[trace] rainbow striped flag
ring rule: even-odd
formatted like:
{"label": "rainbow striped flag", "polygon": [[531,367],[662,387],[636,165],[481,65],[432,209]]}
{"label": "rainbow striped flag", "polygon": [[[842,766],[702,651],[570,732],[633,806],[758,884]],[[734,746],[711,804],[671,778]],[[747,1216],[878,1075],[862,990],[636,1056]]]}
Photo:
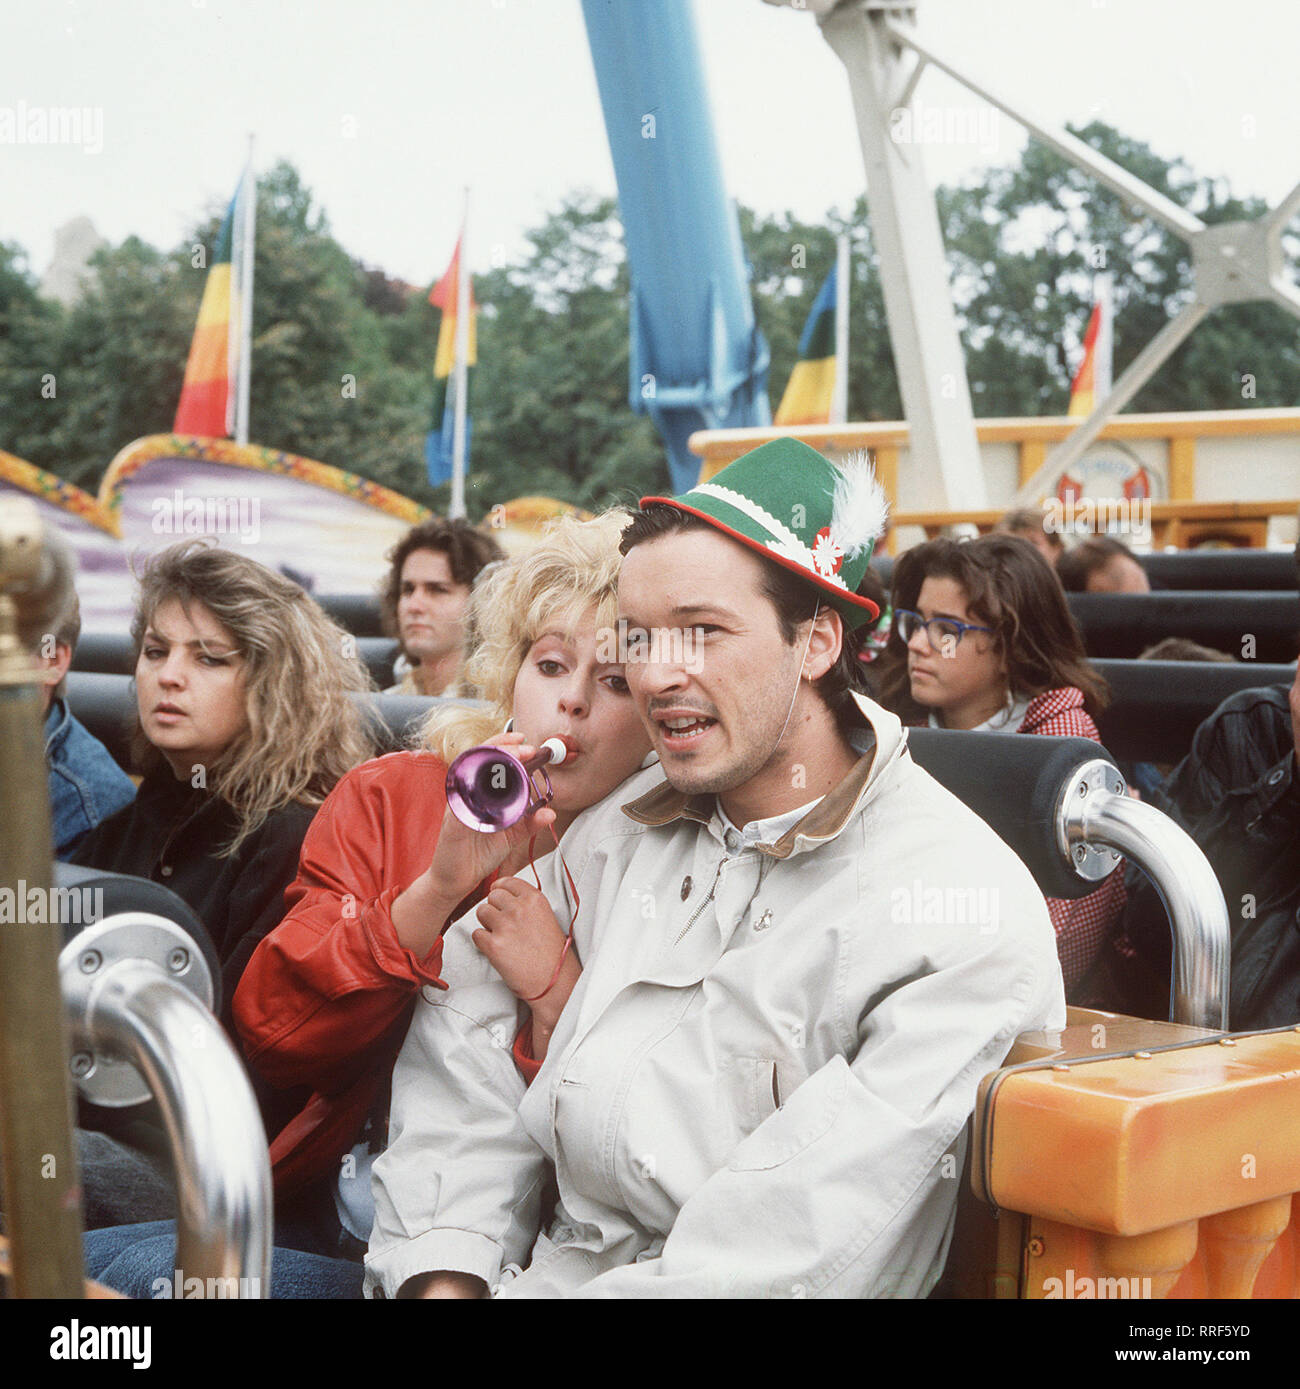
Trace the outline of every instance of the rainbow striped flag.
{"label": "rainbow striped flag", "polygon": [[[459,237],[448,269],[429,294],[429,302],[441,311],[434,368],[434,395],[431,426],[426,438],[425,454],[430,486],[435,486],[450,481],[453,474],[454,400],[449,389],[455,366],[455,356],[461,251],[461,240]],[[466,357],[466,390],[468,398],[468,371],[477,361],[476,338],[477,305],[474,299],[471,277],[469,289],[469,316]],[[470,451],[471,424],[467,409],[465,424],[465,454],[467,471]]]}
{"label": "rainbow striped flag", "polygon": [[837,272],[834,264],[812,306],[799,343],[799,358],[793,369],[773,422],[782,426],[829,422],[835,382],[835,327],[837,284]]}
{"label": "rainbow striped flag", "polygon": [[220,227],[212,256],[172,432],[214,438],[229,437],[234,433],[239,373],[249,365],[241,362],[240,315],[246,287],[242,284],[244,199],[255,194],[255,184],[249,169],[242,178]]}

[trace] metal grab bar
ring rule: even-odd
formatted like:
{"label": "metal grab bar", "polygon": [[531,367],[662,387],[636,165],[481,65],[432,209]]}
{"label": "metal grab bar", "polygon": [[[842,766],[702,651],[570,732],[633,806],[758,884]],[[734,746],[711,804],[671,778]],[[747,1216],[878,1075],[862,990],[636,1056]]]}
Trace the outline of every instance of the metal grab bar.
{"label": "metal grab bar", "polygon": [[[77,1046],[91,1048],[93,1057],[78,1056],[83,1068],[112,1070],[111,1060],[121,1059],[138,1069],[159,1106],[171,1148],[178,1192],[177,1251],[173,1296],[269,1297],[272,1235],[272,1192],[269,1159],[259,1110],[240,1061],[219,1023],[189,985],[154,960],[129,956],[111,962],[88,978],[76,959],[86,960],[85,935],[70,943],[72,966],[62,968],[65,1006]],[[93,931],[114,925],[112,917]]]}
{"label": "metal grab bar", "polygon": [[1209,1029],[1228,1030],[1231,938],[1226,902],[1212,866],[1191,837],[1164,813],[1125,794],[1123,779],[1111,762],[1100,759],[1081,766],[1062,796],[1057,815],[1057,841],[1082,877],[1099,878],[1113,868],[1113,858],[1102,856],[1106,850],[1124,854],[1149,876],[1168,913],[1173,940],[1170,1021]]}

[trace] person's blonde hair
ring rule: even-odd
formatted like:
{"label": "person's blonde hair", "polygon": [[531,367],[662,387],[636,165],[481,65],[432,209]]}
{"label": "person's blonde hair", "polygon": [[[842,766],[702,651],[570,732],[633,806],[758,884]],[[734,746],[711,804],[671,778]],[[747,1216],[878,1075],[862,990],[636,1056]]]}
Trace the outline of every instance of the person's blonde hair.
{"label": "person's blonde hair", "polygon": [[587,521],[564,516],[548,524],[535,547],[522,556],[492,567],[475,586],[472,602],[476,641],[465,665],[464,684],[486,703],[483,708],[455,707],[435,709],[417,733],[418,744],[448,762],[501,731],[512,712],[514,683],[530,648],[547,630],[558,630],[568,635],[593,612],[597,629],[614,630],[617,619],[617,583],[621,560],[618,541],[631,518],[629,512],[615,509]]}
{"label": "person's blonde hair", "polygon": [[[207,771],[209,789],[232,806],[238,816],[237,832],[219,856],[228,855],[274,811],[290,803],[319,805],[344,773],[373,754],[374,745],[363,707],[350,696],[373,688],[352,638],[297,584],[248,557],[198,538],[173,545],[153,556],[142,574],[132,632],[138,661],[144,638],[160,607],[174,599],[186,613],[198,602],[229,631],[244,662],[246,726]],[[138,718],[131,748],[140,769],[146,773],[166,761],[143,734]]]}

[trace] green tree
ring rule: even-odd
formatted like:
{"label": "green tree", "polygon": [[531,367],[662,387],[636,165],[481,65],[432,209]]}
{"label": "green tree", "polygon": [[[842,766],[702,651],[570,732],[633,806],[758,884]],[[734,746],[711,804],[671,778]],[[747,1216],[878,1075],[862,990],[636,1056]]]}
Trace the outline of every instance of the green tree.
{"label": "green tree", "polygon": [[882,287],[865,197],[860,198],[847,218],[832,212],[822,226],[802,222],[788,214],[765,218],[745,208],[740,209],[742,236],[752,266],[756,316],[770,347],[769,393],[774,415],[798,356],[799,339],[817,293],[835,261],[838,236],[847,232],[850,243],[850,308],[848,416],[854,420],[900,419],[901,402],[889,341]]}
{"label": "green tree", "polygon": [[27,457],[93,492],[115,452],[135,438],[171,428],[197,308],[197,296],[187,301],[179,274],[180,251],[166,256],[134,236],[117,248],[101,248],[91,260],[92,273],[82,296],[62,318],[55,350],[58,407],[50,412],[43,435],[27,442]]}
{"label": "green tree", "polygon": [[370,277],[330,235],[327,215],[317,208],[293,167],[282,161],[259,181],[252,348],[254,368],[250,398],[250,437],[259,443],[314,457],[418,496],[423,476],[414,466],[422,432],[417,369],[391,358],[382,315],[366,304]]}
{"label": "green tree", "polygon": [[471,393],[474,427],[472,472],[466,496],[473,514],[524,493],[549,495],[595,509],[620,501],[625,503],[667,480],[662,445],[648,417],[634,414],[627,401],[629,342],[626,261],[614,201],[575,194],[529,235],[530,249],[521,264],[494,270],[476,279],[476,292],[483,306],[478,329],[478,361]]}
{"label": "green tree", "polygon": [[59,346],[62,306],[41,296],[20,247],[0,241],[0,383],[0,447],[47,467],[59,463],[55,449],[48,447],[51,430],[59,414]]}
{"label": "green tree", "polygon": [[[1115,291],[1114,369],[1116,378],[1192,293],[1191,258],[1185,243],[1043,145],[1030,140],[1018,165],[988,170],[976,183],[939,191],[939,206],[977,415],[1063,414],[1091,305],[1092,275],[1101,268],[1113,274]],[[1257,404],[1281,406],[1300,400],[1300,323],[1279,307],[1265,303],[1247,303],[1214,310],[1130,404],[1129,410],[1150,411],[1242,408],[1241,373],[1250,371],[1258,380]],[[1208,224],[1258,217],[1266,205],[1230,196],[1225,181],[1196,176],[1182,160],[1169,160],[1098,120],[1072,133]]]}

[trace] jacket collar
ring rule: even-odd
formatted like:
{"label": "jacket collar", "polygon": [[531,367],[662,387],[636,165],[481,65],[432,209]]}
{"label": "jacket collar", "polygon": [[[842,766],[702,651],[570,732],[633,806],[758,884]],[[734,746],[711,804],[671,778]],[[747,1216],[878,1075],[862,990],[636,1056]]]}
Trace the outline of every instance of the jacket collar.
{"label": "jacket collar", "polygon": [[72,717],[65,700],[55,697],[51,702],[44,725],[45,741],[45,750],[47,757],[66,741],[71,731]]}
{"label": "jacket collar", "polygon": [[[851,735],[852,746],[863,754],[847,776],[772,845],[758,844],[757,849],[781,860],[797,851],[800,838],[808,848],[839,836],[871,790],[878,784],[886,767],[899,758],[906,750],[906,736],[898,719],[866,696],[853,694],[854,701],[863,717],[864,725]],[[683,818],[705,826],[714,816],[715,797],[711,794],[692,795],[675,790],[666,780],[642,796],[620,808],[626,816],[641,824],[656,828]]]}

